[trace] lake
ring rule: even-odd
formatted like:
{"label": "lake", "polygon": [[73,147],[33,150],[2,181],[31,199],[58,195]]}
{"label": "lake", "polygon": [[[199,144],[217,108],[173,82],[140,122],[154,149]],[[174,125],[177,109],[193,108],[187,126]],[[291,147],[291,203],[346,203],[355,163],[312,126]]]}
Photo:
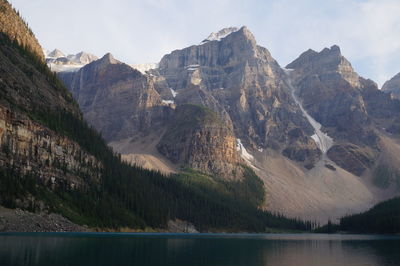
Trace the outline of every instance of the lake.
{"label": "lake", "polygon": [[344,235],[304,234],[126,234],[92,233],[5,233],[0,235],[0,266],[17,265],[38,265],[42,266],[73,265],[109,265],[122,266],[126,265],[145,266],[149,265],[160,266],[190,266],[205,265],[209,266],[258,265],[312,266],[351,265],[377,265],[381,266],[392,265],[400,266],[400,236]]}

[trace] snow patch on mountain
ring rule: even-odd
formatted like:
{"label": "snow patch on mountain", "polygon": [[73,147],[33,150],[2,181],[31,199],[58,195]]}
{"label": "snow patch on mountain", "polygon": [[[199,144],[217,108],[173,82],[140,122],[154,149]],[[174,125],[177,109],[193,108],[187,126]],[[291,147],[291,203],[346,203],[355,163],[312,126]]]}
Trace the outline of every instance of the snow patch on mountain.
{"label": "snow patch on mountain", "polygon": [[50,52],[45,51],[46,58],[46,62],[51,70],[55,72],[66,72],[77,71],[84,66],[98,59],[98,57],[94,55],[85,52],[81,52],[76,54],[71,54],[67,56],[61,51],[56,49]]}
{"label": "snow patch on mountain", "polygon": [[283,69],[287,76],[287,83],[291,90],[292,97],[299,106],[303,114],[314,129],[314,133],[311,137],[316,143],[318,147],[322,152],[324,154],[332,147],[333,143],[334,143],[332,138],[325,133],[321,131],[321,129],[322,125],[316,121],[313,117],[311,117],[303,107],[301,102],[296,96],[294,90],[294,88],[291,82],[291,76],[290,78],[291,72],[294,70],[290,69],[287,69],[283,68]]}
{"label": "snow patch on mountain", "polygon": [[239,151],[242,158],[249,162],[253,160],[254,160],[254,158],[245,148],[241,141],[241,139],[237,139],[236,142],[237,140],[237,144],[236,148],[238,152]]}
{"label": "snow patch on mountain", "polygon": [[175,89],[170,88],[170,90],[172,94],[173,97],[175,98],[178,94],[179,93],[174,90]]}
{"label": "snow patch on mountain", "polygon": [[169,105],[171,104],[175,104],[176,103],[172,100],[162,100],[162,103]]}
{"label": "snow patch on mountain", "polygon": [[203,40],[201,44],[203,44],[212,41],[219,41],[224,38],[231,34],[231,33],[235,32],[239,30],[237,27],[229,27],[221,30],[216,33],[214,32],[209,35],[205,40]]}
{"label": "snow patch on mountain", "polygon": [[54,49],[54,50],[50,52],[46,51],[46,55],[45,53],[46,58],[52,58],[56,59],[58,58],[65,57],[64,53],[58,49]]}
{"label": "snow patch on mountain", "polygon": [[135,64],[129,65],[133,68],[139,71],[143,74],[146,74],[146,72],[152,69],[155,69],[159,67],[158,63],[145,63],[141,64]]}

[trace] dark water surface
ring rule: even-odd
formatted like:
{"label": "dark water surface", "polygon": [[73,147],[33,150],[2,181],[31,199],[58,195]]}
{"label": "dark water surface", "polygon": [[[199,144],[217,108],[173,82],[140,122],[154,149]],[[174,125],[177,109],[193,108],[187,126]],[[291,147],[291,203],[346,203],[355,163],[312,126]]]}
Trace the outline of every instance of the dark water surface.
{"label": "dark water surface", "polygon": [[241,234],[229,235],[211,234],[207,235],[189,234],[110,234],[86,233],[78,234],[66,233],[30,234],[20,233],[18,234],[0,234],[0,266],[17,265],[36,265],[41,266],[74,265],[113,265],[117,266],[132,265],[170,266],[175,265],[191,266],[204,265],[210,266],[257,265],[313,266],[352,265],[377,265],[382,266],[393,265],[400,266],[400,236],[338,235],[294,234],[273,234],[255,235]]}

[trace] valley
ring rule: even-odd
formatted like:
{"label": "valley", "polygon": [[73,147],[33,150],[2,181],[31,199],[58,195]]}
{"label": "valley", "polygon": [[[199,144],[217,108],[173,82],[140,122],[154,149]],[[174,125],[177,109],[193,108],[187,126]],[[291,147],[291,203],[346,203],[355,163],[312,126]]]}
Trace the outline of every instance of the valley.
{"label": "valley", "polygon": [[[240,168],[234,165],[245,164],[251,167],[263,180],[267,197],[262,208],[290,217],[315,220],[323,224],[330,220],[335,221],[345,215],[366,210],[378,202],[400,194],[393,186],[385,188],[373,186],[374,169],[379,166],[382,156],[389,162],[394,160],[397,150],[389,155],[382,146],[382,140],[386,138],[379,128],[382,119],[376,117],[376,108],[368,110],[371,101],[369,95],[373,90],[389,109],[389,117],[395,118],[400,111],[400,103],[379,90],[373,82],[359,77],[350,64],[342,55],[337,45],[318,52],[308,50],[285,68],[280,67],[266,48],[257,45],[255,38],[246,27],[236,28],[231,27],[212,34],[201,43],[165,55],[158,64],[151,64],[139,73],[132,67],[113,59],[104,62],[105,58],[87,64],[77,71],[57,72],[80,104],[85,117],[128,162],[166,173],[176,173],[188,167],[225,179],[240,179]],[[224,122],[211,122],[195,116],[201,113],[186,108],[187,103],[202,106],[210,111],[210,116],[220,117]],[[196,130],[184,130],[191,120],[201,121]],[[398,136],[392,135],[388,138],[395,140]],[[121,73],[132,73],[128,78]],[[390,164],[397,169],[396,163]]]}
{"label": "valley", "polygon": [[266,232],[277,230],[309,231],[328,222],[340,223],[346,218],[353,229],[352,221],[378,203],[400,196],[400,120],[399,79],[397,75],[385,83],[381,90],[374,81],[359,75],[337,45],[317,51],[308,49],[286,66],[281,66],[268,49],[259,45],[254,35],[246,26],[225,28],[211,34],[200,42],[166,53],[158,63],[129,64],[116,59],[110,52],[98,57],[88,52],[67,55],[58,49],[52,51],[44,50],[28,25],[6,0],[0,0],[0,207],[7,216],[1,222],[12,231],[12,224],[19,216],[38,221],[39,226],[30,227],[21,223],[28,230],[54,230],[169,231],[187,227],[194,232]]}

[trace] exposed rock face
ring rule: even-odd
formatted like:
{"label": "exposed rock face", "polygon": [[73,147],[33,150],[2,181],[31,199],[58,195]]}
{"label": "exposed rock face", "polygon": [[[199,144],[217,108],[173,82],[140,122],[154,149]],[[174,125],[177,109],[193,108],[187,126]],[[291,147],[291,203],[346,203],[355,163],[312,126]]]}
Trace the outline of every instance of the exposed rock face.
{"label": "exposed rock face", "polygon": [[290,139],[289,144],[283,151],[283,155],[295,161],[304,162],[304,166],[308,169],[314,168],[314,163],[319,160],[321,153],[314,141],[306,136],[305,136],[303,131],[299,128],[296,128],[288,132],[288,134]]}
{"label": "exposed rock face", "polygon": [[46,53],[46,57],[51,58],[57,58],[66,57],[64,53],[58,49],[54,49],[54,50],[47,54]]}
{"label": "exposed rock face", "polygon": [[19,209],[13,210],[4,208],[0,206],[0,232],[66,232],[81,232],[88,231],[87,229],[72,223],[68,220],[60,215],[56,214],[51,214],[41,213],[37,214],[25,211]]}
{"label": "exposed rock face", "polygon": [[[257,45],[253,35],[245,26],[238,30],[227,30],[228,34],[220,33],[218,38],[212,38],[199,45],[175,51],[163,57],[157,70],[150,72],[158,77],[156,87],[160,94],[169,92],[170,87],[178,93],[175,100],[177,104],[192,103],[204,105],[218,113],[227,120],[232,120],[235,136],[242,139],[245,146],[252,150],[270,148],[277,150],[283,149],[288,145],[295,145],[302,155],[298,157],[293,152],[291,158],[300,161],[305,161],[304,157],[305,153],[312,165],[313,158],[318,158],[319,152],[314,153],[315,142],[309,138],[314,131],[293,100],[286,82],[286,75],[275,60],[271,56],[267,49]],[[296,128],[303,131],[304,137],[295,144],[287,133]]]}
{"label": "exposed rock face", "polygon": [[353,144],[339,144],[333,146],[328,152],[328,156],[338,165],[344,169],[356,175],[360,175],[367,169],[374,165],[374,155],[373,151],[367,147],[361,148]]}
{"label": "exposed rock face", "polygon": [[[49,191],[60,187],[73,190],[79,188],[85,188],[89,183],[98,185],[103,167],[101,163],[88,153],[78,144],[69,138],[50,129],[49,123],[57,123],[51,115],[68,113],[72,117],[77,120],[81,119],[81,114],[78,106],[73,100],[72,96],[45,66],[41,59],[27,53],[21,45],[32,51],[38,45],[30,31],[18,16],[5,1],[0,1],[0,20],[6,18],[7,25],[1,24],[2,28],[15,27],[5,35],[0,35],[0,149],[0,166],[2,181],[4,181],[4,173],[13,173],[12,178],[22,178],[27,176],[34,178],[32,185],[48,185]],[[0,195],[0,201],[22,208],[37,208],[41,211],[46,210],[46,206],[38,205],[34,196],[25,194],[17,198],[4,200],[4,195]],[[15,38],[20,45],[10,42]]]}
{"label": "exposed rock face", "polygon": [[[320,52],[309,50],[288,66],[292,70],[282,69],[265,48],[258,46],[250,31],[245,27],[240,29],[229,28],[213,34],[200,44],[177,50],[163,57],[159,64],[146,68],[145,76],[121,63],[107,57],[86,66],[76,73],[60,73],[65,83],[73,92],[90,123],[103,133],[112,146],[136,162],[151,156],[164,159],[157,162],[166,166],[165,158],[174,163],[169,172],[177,171],[180,166],[191,167],[226,178],[231,179],[238,163],[248,163],[264,181],[268,196],[265,207],[273,211],[281,212],[289,216],[326,221],[327,217],[334,219],[349,213],[362,211],[373,205],[375,201],[395,194],[371,191],[368,182],[368,173],[379,162],[396,154],[400,147],[381,147],[382,127],[388,132],[400,132],[398,102],[378,90],[374,82],[359,77],[350,64],[341,54],[339,47],[333,46]],[[323,134],[329,141],[322,145],[321,138]],[[151,152],[146,151],[146,147],[151,147]]]}
{"label": "exposed rock face", "polygon": [[[318,53],[314,51],[310,50],[304,53],[297,59],[286,67],[290,69],[294,69],[293,74],[295,82],[296,93],[303,103],[304,107],[310,115],[314,117],[335,140],[341,142],[349,142],[359,146],[360,150],[365,147],[376,148],[378,138],[374,131],[371,123],[371,119],[367,111],[365,100],[363,96],[363,90],[365,86],[365,80],[361,78],[355,73],[350,64],[341,54],[338,46],[332,46],[330,49],[326,48]],[[352,154],[354,157],[345,158],[350,161],[355,160],[352,164],[359,164],[358,160],[362,160],[363,155],[355,153],[355,148],[341,155]],[[333,153],[329,151],[328,156],[337,163],[351,172],[358,175],[363,171],[355,171],[351,168],[344,165],[338,161],[339,157],[331,156]],[[350,146],[340,146],[344,149]]]}
{"label": "exposed rock face", "polygon": [[144,133],[150,128],[156,128],[163,123],[164,119],[172,109],[168,104],[163,103],[159,95],[153,86],[152,80],[143,75],[129,66],[114,59],[111,54],[107,54],[102,58],[87,65],[75,73],[61,73],[60,77],[70,89],[75,98],[81,107],[85,117],[103,136],[108,141],[114,141],[130,137],[139,132]]}
{"label": "exposed rock face", "polygon": [[[183,165],[221,176],[231,175],[240,160],[236,150],[236,142],[229,119],[225,122],[210,110],[205,111],[200,107],[179,107],[175,111],[175,103],[171,100],[163,100],[154,87],[152,78],[144,75],[129,66],[114,59],[111,54],[107,54],[103,58],[87,65],[75,73],[63,73],[59,74],[69,88],[80,105],[86,119],[100,132],[107,141],[115,143],[130,138],[145,137],[150,134],[161,134],[165,133],[157,146],[159,151],[174,164]],[[189,98],[199,94],[201,89],[194,86],[185,97]],[[219,108],[218,102],[213,98],[204,97],[207,102],[215,108]],[[126,153],[125,158],[133,158],[127,150],[123,147],[117,151]]]}
{"label": "exposed rock face", "polygon": [[230,179],[241,177],[238,172],[241,167],[238,168],[239,156],[236,150],[236,140],[233,134],[232,125],[227,122],[222,120],[216,113],[207,108],[201,106],[185,104],[177,107],[173,120],[157,146],[158,150],[174,163],[188,166],[208,173],[212,173],[222,177],[226,177]]}
{"label": "exposed rock face", "polygon": [[39,175],[43,183],[50,184],[54,186],[67,185],[73,189],[85,185],[85,182],[82,176],[90,176],[96,183],[100,178],[100,172],[102,165],[91,155],[86,152],[76,143],[63,136],[61,136],[41,125],[34,122],[24,115],[16,113],[9,109],[0,106],[0,168],[6,168],[15,167],[21,174],[34,173]]}
{"label": "exposed rock face", "polygon": [[[206,107],[213,111],[233,129],[232,139],[241,139],[246,148],[252,151],[271,148],[280,152],[286,149],[283,154],[309,168],[320,158],[321,153],[312,138],[313,129],[291,96],[291,92],[286,81],[287,76],[267,50],[257,45],[253,35],[247,28],[237,29],[226,29],[198,45],[175,51],[163,57],[157,69],[149,70],[149,75],[145,76],[126,65],[116,61],[108,55],[84,67],[76,73],[59,73],[61,77],[80,105],[86,118],[110,142],[128,138],[139,133],[145,134],[167,128],[167,133],[178,128],[165,124],[165,120],[176,125],[176,121],[180,119],[178,111],[174,112],[175,105],[194,104]],[[222,164],[215,167],[216,162],[210,154],[221,152],[220,143],[224,143],[227,133],[223,131],[212,131],[219,140],[207,138],[201,140],[202,145],[208,148],[204,150],[196,149],[190,152],[186,149],[180,150],[184,154],[174,155],[165,148],[162,153],[174,162],[178,162],[198,169],[221,173],[226,167]],[[298,131],[301,136],[297,137],[289,136],[288,132],[293,130]],[[187,132],[192,139],[188,142],[195,141],[195,134]],[[236,155],[231,155],[232,161],[239,162]],[[175,142],[181,142],[181,136],[176,136]],[[205,166],[205,162],[209,162],[215,166]],[[211,133],[201,132],[204,136]],[[169,136],[169,142],[174,142]],[[211,147],[216,150],[211,152]],[[193,160],[200,162],[196,164]]]}
{"label": "exposed rock face", "polygon": [[388,81],[385,82],[382,88],[383,91],[389,93],[393,93],[394,96],[400,99],[400,73],[399,73],[396,75]]}
{"label": "exposed rock face", "polygon": [[17,43],[28,48],[44,61],[45,60],[42,49],[38,41],[33,33],[29,28],[26,23],[15,11],[12,7],[7,0],[0,0],[0,32],[3,32],[13,40],[17,41]]}

